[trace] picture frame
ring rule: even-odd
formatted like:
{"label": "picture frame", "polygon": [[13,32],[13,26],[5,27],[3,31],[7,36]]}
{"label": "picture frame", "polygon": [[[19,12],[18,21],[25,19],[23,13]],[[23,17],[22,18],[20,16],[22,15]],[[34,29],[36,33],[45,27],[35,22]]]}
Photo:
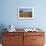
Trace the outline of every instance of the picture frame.
{"label": "picture frame", "polygon": [[34,8],[30,7],[19,7],[18,10],[18,19],[33,19],[34,17]]}

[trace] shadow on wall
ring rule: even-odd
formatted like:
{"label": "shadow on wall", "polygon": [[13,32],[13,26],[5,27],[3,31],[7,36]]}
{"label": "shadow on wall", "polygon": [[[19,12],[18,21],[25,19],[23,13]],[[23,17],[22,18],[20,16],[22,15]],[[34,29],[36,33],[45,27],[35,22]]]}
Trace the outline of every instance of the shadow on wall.
{"label": "shadow on wall", "polygon": [[6,28],[4,24],[0,24],[0,43],[2,43],[2,36],[3,36],[2,32],[4,32],[7,31],[2,29]]}

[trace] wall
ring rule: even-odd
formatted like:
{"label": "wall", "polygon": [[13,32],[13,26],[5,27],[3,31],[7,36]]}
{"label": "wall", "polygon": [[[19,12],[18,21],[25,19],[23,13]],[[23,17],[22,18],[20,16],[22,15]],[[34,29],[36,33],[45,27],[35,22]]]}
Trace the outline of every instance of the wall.
{"label": "wall", "polygon": [[[46,20],[45,22],[46,18],[46,5],[45,7],[46,1],[44,0],[18,0],[20,1],[16,0],[1,0],[1,11],[0,20],[0,24],[4,24],[6,26],[10,24],[16,25],[14,26],[16,27],[25,28],[34,27],[38,27],[40,25],[42,27],[46,28],[45,23],[46,25]],[[34,9],[34,19],[32,20],[17,20],[17,16],[16,18],[17,14],[17,8],[19,7],[33,7]]]}

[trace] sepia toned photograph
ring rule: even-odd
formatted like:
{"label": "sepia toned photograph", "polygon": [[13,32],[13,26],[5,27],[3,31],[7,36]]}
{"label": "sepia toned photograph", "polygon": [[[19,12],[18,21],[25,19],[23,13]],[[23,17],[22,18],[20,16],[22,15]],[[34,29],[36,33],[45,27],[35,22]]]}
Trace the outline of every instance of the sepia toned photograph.
{"label": "sepia toned photograph", "polygon": [[18,19],[32,19],[33,17],[33,8],[29,7],[24,8],[26,7],[20,7],[18,10]]}

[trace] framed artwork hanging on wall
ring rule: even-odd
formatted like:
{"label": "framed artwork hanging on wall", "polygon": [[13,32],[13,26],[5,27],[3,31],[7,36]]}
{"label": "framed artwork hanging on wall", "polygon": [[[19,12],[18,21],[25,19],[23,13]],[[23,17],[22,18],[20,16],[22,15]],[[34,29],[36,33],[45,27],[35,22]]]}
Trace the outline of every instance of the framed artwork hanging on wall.
{"label": "framed artwork hanging on wall", "polygon": [[34,8],[30,7],[19,7],[18,10],[18,19],[33,19],[34,17]]}

